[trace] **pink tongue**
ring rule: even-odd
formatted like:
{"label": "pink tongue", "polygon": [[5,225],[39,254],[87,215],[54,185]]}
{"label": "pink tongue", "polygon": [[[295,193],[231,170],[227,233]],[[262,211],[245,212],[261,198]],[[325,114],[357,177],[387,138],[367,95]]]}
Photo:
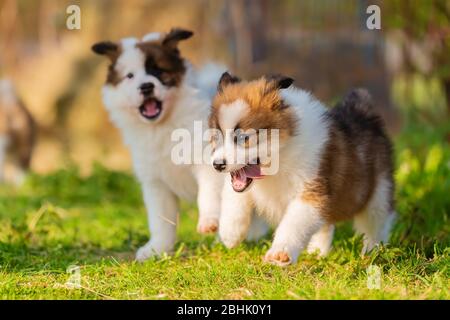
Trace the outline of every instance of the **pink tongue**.
{"label": "pink tongue", "polygon": [[156,101],[151,100],[147,102],[146,102],[144,106],[143,115],[151,117],[157,115],[159,111]]}
{"label": "pink tongue", "polygon": [[233,180],[232,178],[232,183],[235,189],[240,190],[244,188],[246,186],[247,182],[247,177],[243,169],[240,169],[234,176]]}
{"label": "pink tongue", "polygon": [[252,165],[248,165],[239,171],[244,171],[244,172],[247,177],[255,179],[262,178],[261,171],[260,167],[258,165],[254,164]]}
{"label": "pink tongue", "polygon": [[240,190],[244,188],[247,184],[247,178],[258,179],[258,178],[262,178],[260,167],[257,165],[249,165],[245,167],[236,172],[232,180],[232,183],[235,189]]}

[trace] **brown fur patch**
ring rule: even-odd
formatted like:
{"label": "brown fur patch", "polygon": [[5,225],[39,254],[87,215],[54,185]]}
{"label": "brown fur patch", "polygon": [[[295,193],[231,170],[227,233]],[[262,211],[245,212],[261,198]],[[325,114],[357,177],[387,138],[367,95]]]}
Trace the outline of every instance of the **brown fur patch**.
{"label": "brown fur patch", "polygon": [[145,56],[145,65],[146,73],[157,77],[165,86],[178,86],[181,82],[186,71],[183,58],[182,60],[179,50],[171,45],[164,45],[162,41],[150,41],[148,42],[142,42],[135,45],[141,50],[142,50]]}
{"label": "brown fur patch", "polygon": [[116,63],[118,59],[122,52],[122,46],[116,43],[108,41],[105,41],[94,44],[91,49],[97,54],[105,56],[109,59],[111,63],[108,67],[108,70],[106,82],[111,85],[116,85],[123,79],[119,74],[116,69]]}
{"label": "brown fur patch", "polygon": [[248,116],[242,118],[236,127],[244,131],[250,129],[280,129],[280,141],[295,134],[296,123],[297,119],[293,111],[282,100],[278,89],[273,82],[263,77],[257,80],[246,82],[246,81],[228,84],[221,89],[216,96],[213,101],[212,111],[209,120],[209,124],[211,128],[221,129],[219,125],[218,115],[220,108],[225,107],[230,104],[239,99],[244,100],[248,105],[250,109]]}
{"label": "brown fur patch", "polygon": [[302,200],[310,203],[319,208],[323,216],[330,222],[334,222],[350,218],[364,210],[372,196],[378,177],[383,176],[391,182],[392,186],[390,203],[393,208],[393,191],[394,183],[392,177],[393,166],[391,156],[391,144],[384,131],[384,127],[381,120],[378,116],[371,113],[366,101],[361,96],[353,102],[347,98],[344,102],[331,110],[327,115],[330,126],[329,140],[325,148],[320,165],[318,177],[313,181],[307,184],[301,196]]}
{"label": "brown fur patch", "polygon": [[[178,49],[178,42],[189,38],[194,34],[190,31],[181,29],[173,29],[161,39],[153,41],[138,42],[135,46],[145,54],[145,63],[144,67],[147,74],[152,75],[159,79],[164,85],[169,87],[178,86],[181,82],[186,71],[186,67]],[[92,46],[92,50],[96,53],[108,57],[111,62],[109,66],[106,83],[114,86],[120,83],[127,75],[117,71],[116,64],[118,59],[123,51],[122,45],[107,41],[97,43]]]}
{"label": "brown fur patch", "polygon": [[25,170],[29,168],[31,159],[32,151],[34,145],[35,129],[35,125],[31,115],[25,107],[23,103],[17,99],[17,101],[13,103],[4,102],[0,97],[0,136],[6,136],[9,141],[8,146],[7,153],[17,164],[21,168]]}
{"label": "brown fur patch", "polygon": [[106,83],[114,86],[118,84],[122,79],[122,78],[115,68],[116,64],[117,58],[115,58],[108,67],[108,71],[107,76]]}

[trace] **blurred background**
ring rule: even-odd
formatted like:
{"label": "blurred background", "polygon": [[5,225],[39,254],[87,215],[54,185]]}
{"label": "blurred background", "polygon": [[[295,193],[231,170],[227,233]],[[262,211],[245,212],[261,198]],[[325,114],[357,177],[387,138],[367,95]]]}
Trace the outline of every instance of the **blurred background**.
{"label": "blurred background", "polygon": [[[450,0],[415,1],[411,0],[370,1],[356,0],[181,0],[130,0],[126,1],[106,0],[0,0],[0,78],[10,78],[14,84],[21,98],[37,122],[37,143],[31,165],[33,172],[44,173],[66,166],[76,165],[83,174],[89,174],[95,162],[112,169],[125,170],[130,169],[130,159],[117,130],[110,123],[101,101],[100,90],[106,76],[107,61],[89,51],[92,44],[101,40],[115,40],[128,36],[140,37],[151,31],[166,31],[175,26],[193,30],[196,36],[180,45],[183,55],[197,65],[209,60],[216,60],[227,64],[232,71],[244,77],[252,77],[277,72],[289,75],[296,79],[296,85],[311,91],[323,101],[332,105],[353,86],[364,86],[370,89],[380,111],[387,121],[390,132],[397,137],[409,123],[416,123],[415,132],[406,142],[420,149],[429,148],[427,137],[434,136],[434,143],[449,144],[450,84]],[[81,30],[68,30],[66,26],[66,8],[74,3],[81,8]],[[381,30],[368,30],[366,9],[372,3],[381,7]]]}

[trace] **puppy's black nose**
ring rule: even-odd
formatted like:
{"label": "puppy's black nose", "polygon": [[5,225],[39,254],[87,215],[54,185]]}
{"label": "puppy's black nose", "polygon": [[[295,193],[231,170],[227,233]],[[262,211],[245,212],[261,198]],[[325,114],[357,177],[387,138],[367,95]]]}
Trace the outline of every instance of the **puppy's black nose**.
{"label": "puppy's black nose", "polygon": [[218,171],[223,171],[225,169],[226,165],[226,161],[221,159],[217,160],[217,159],[213,161],[213,167]]}
{"label": "puppy's black nose", "polygon": [[144,96],[150,95],[153,91],[154,88],[154,84],[149,82],[147,83],[143,83],[139,88]]}

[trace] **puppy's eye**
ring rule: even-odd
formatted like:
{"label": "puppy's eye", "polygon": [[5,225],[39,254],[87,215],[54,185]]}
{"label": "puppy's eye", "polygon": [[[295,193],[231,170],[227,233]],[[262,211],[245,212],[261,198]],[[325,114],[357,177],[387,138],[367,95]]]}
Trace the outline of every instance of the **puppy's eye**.
{"label": "puppy's eye", "polygon": [[135,76],[134,75],[133,73],[129,73],[125,76],[129,79],[131,79]]}
{"label": "puppy's eye", "polygon": [[248,142],[250,138],[249,135],[242,132],[237,132],[234,138],[234,140],[235,144],[244,145]]}

